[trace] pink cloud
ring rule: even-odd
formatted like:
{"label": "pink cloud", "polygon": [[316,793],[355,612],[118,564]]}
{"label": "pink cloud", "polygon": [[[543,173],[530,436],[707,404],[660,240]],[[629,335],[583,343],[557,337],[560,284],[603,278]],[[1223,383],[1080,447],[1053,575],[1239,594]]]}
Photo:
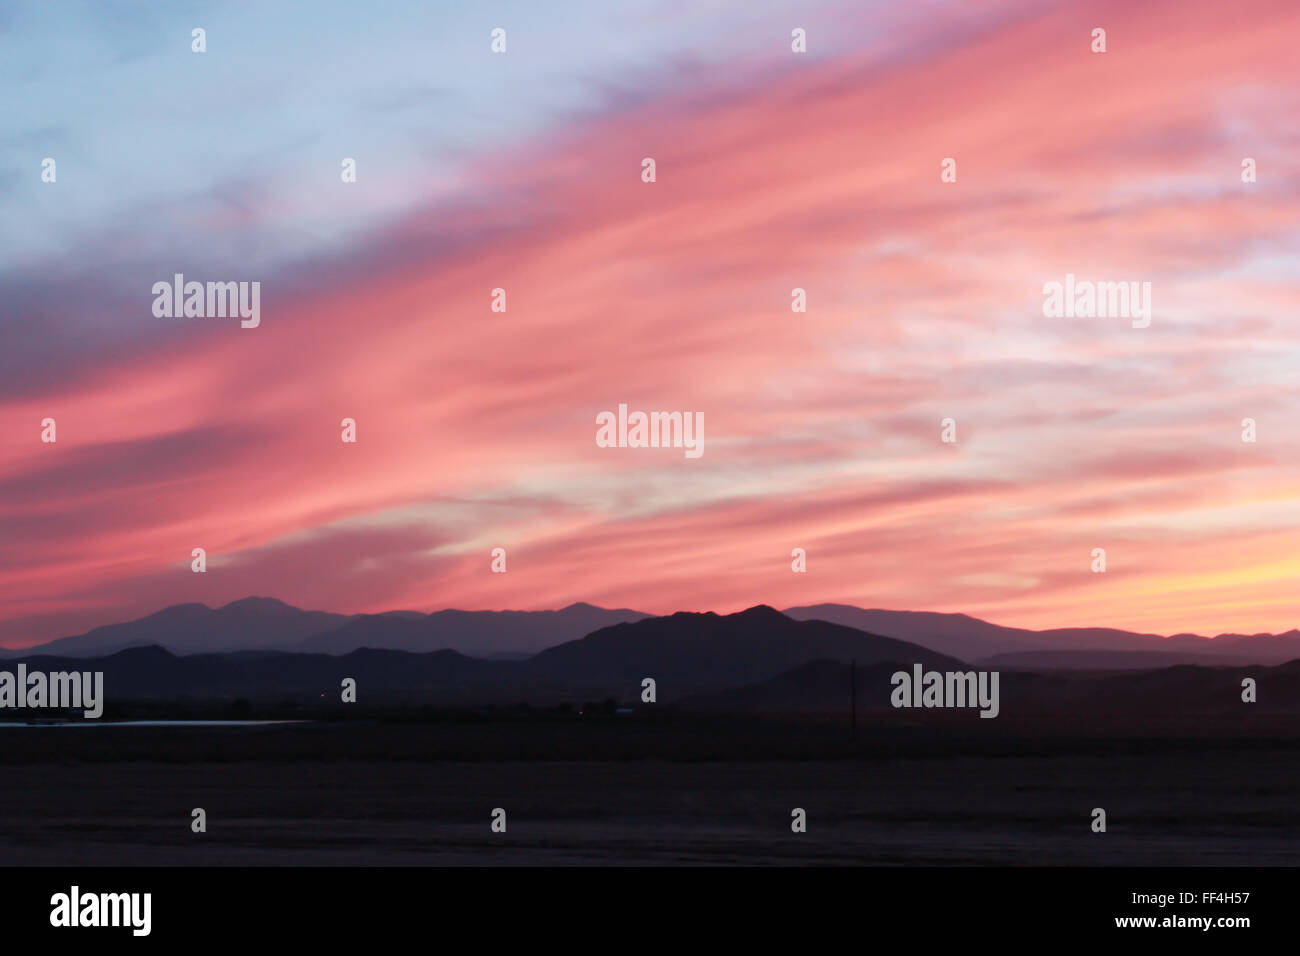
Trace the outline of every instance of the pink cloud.
{"label": "pink cloud", "polygon": [[[584,600],[658,611],[840,601],[975,613],[1030,627],[1103,624],[1158,630],[1284,630],[1294,623],[1295,519],[1282,492],[1294,478],[1300,396],[1279,355],[1300,351],[1294,282],[1251,277],[1251,263],[1294,253],[1300,161],[1275,149],[1277,111],[1300,100],[1294,44],[1300,12],[1293,4],[1178,2],[1045,11],[1028,4],[962,41],[917,33],[914,56],[880,60],[869,52],[772,70],[770,81],[697,87],[582,121],[467,168],[468,200],[427,204],[340,257],[297,272],[286,296],[267,278],[261,329],[219,320],[107,356],[95,374],[1,404],[0,609],[6,641],[46,638],[209,589],[223,601],[255,591],[345,612],[396,606],[543,607]],[[1156,320],[1144,331],[1116,319],[1044,319],[1040,286],[1065,274],[1153,282]],[[704,411],[706,454],[693,462],[676,451],[596,448],[595,414],[618,405]],[[200,583],[185,559],[197,545],[222,558]],[[1254,187],[1238,181],[1242,155],[1272,157]],[[490,575],[486,553],[498,543],[511,551],[509,574]],[[1268,420],[1256,446],[1238,441],[1240,419]],[[1116,554],[1106,577],[1087,571],[1093,546]],[[43,417],[58,418],[58,445],[36,442]],[[809,549],[809,574],[790,574],[789,550]],[[1111,52],[1091,54],[1088,32],[1105,25]],[[939,443],[939,420],[957,418],[959,444]],[[1228,514],[1257,507],[1261,526],[1233,526]],[[338,441],[342,417],[359,422],[356,446]],[[958,183],[940,184],[939,161],[957,159]],[[809,312],[790,313],[792,287],[808,290]],[[639,181],[642,157],[658,160],[658,183]],[[1213,600],[1177,600],[1179,578]],[[507,289],[508,312],[488,310],[493,288]],[[332,572],[308,559],[327,540]],[[143,309],[122,323],[160,323]]]}

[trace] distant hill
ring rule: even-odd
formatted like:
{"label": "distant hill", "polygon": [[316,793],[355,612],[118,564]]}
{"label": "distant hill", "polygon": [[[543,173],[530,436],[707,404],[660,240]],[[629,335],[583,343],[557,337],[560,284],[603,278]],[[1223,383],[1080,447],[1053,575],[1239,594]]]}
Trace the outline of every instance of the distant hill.
{"label": "distant hill", "polygon": [[1,656],[10,658],[37,653],[76,657],[104,656],[130,647],[157,646],[179,655],[256,650],[273,650],[340,654],[366,647],[422,652],[450,648],[474,655],[529,654],[618,622],[640,620],[648,615],[628,609],[608,610],[581,603],[556,611],[440,611],[429,614],[412,611],[394,611],[373,615],[347,615],[302,610],[275,599],[251,597],[214,609],[199,603],[171,606],[139,620],[100,627],[81,635],[63,638],[19,651],[4,651]]}
{"label": "distant hill", "polygon": [[1207,664],[1221,665],[1254,663],[1248,654],[1243,654],[1239,660],[1229,655],[1194,654],[1171,651],[1051,650],[1011,652],[978,659],[974,663],[981,668],[1035,670],[1130,670],[1163,668],[1184,664]]}
{"label": "distant hill", "polygon": [[[250,597],[215,609],[196,603],[172,606],[135,621],[109,625],[19,651],[0,650],[0,659],[44,652],[72,657],[101,657],[130,647],[159,646],[179,655],[255,651],[343,654],[365,647],[421,653],[444,649],[493,660],[519,660],[617,625],[660,620],[702,623],[736,617],[685,613],[659,619],[632,609],[607,609],[580,602],[555,611],[468,611],[452,609],[426,613],[401,609],[378,614],[346,615],[300,609],[273,598]],[[787,609],[785,618],[796,623],[819,621],[910,644],[965,661],[995,660],[998,666],[1038,669],[1103,669],[1164,666],[1180,663],[1275,664],[1300,658],[1300,631],[1251,635],[1225,634],[1212,639],[1184,633],[1170,637],[1105,628],[1064,628],[1039,631],[999,626],[967,615],[863,609],[834,603]],[[678,651],[660,658],[667,668]],[[588,653],[599,654],[601,641],[596,641]],[[638,662],[652,659],[639,651]]]}
{"label": "distant hill", "polygon": [[404,699],[430,703],[539,702],[609,696],[628,701],[640,695],[642,678],[655,678],[660,702],[673,700],[688,692],[772,677],[787,669],[820,658],[873,662],[885,659],[920,662],[932,667],[965,667],[961,662],[910,644],[822,622],[796,622],[765,606],[730,615],[682,614],[607,627],[523,661],[475,659],[451,650],[416,653],[401,650],[364,648],[341,655],[257,651],[179,656],[159,647],[131,648],[92,661],[44,654],[8,659],[2,669],[13,670],[21,661],[32,671],[103,670],[107,700],[163,700],[236,698],[337,700],[342,678],[356,679],[359,700]]}
{"label": "distant hill", "polygon": [[638,682],[645,677],[654,677],[661,688],[716,686],[764,680],[814,659],[855,660],[862,664],[888,660],[919,662],[932,667],[966,667],[961,661],[914,644],[821,621],[797,622],[768,606],[760,605],[732,615],[684,612],[606,628],[585,637],[544,651],[524,664],[529,671],[541,678],[585,681],[611,677],[623,682]]}
{"label": "distant hill", "polygon": [[[1183,633],[1172,637],[1107,628],[1062,628],[1039,631],[1001,626],[963,614],[865,609],[835,603],[789,608],[784,613],[797,620],[822,620],[909,641],[939,652],[971,660],[1018,652],[1071,651],[1139,652],[1178,655],[1164,660],[1165,665],[1188,659],[1206,662],[1275,664],[1300,658],[1300,630],[1293,629],[1280,635],[1264,634],[1251,635],[1225,634],[1212,638]],[[1079,666],[1079,660],[1033,658],[1038,667]]]}
{"label": "distant hill", "polygon": [[[1300,661],[1274,666],[1227,667],[1179,666],[1132,672],[1041,672],[1003,671],[999,673],[999,718],[1063,716],[1108,720],[1138,717],[1194,719],[1199,715],[1248,719],[1264,714],[1300,715],[1300,665]],[[840,661],[810,661],[765,681],[687,697],[678,703],[682,709],[757,714],[848,713],[850,706],[850,671]],[[910,669],[910,665],[884,662],[857,668],[857,699],[859,714],[885,715],[908,722],[929,713],[937,716],[952,712],[941,708],[925,709],[893,708],[890,701],[892,673]],[[1242,678],[1251,677],[1257,682],[1257,703],[1242,702]]]}
{"label": "distant hill", "polygon": [[[359,702],[429,705],[539,704],[612,698],[636,702],[645,676],[655,678],[659,702],[691,710],[748,713],[846,713],[849,705],[849,660],[856,660],[859,711],[890,722],[948,718],[937,710],[896,710],[888,706],[892,672],[917,665],[937,671],[984,669],[919,645],[819,620],[797,621],[763,605],[734,614],[683,613],[608,626],[524,660],[478,659],[448,649],[423,652],[364,648],[337,655],[257,649],[218,654],[177,655],[158,646],[128,648],[94,660],[32,653],[4,661],[0,669],[14,671],[19,662],[39,671],[103,670],[106,702],[228,701],[240,698],[274,703],[331,704],[338,702],[342,678],[355,678]],[[1258,714],[1300,714],[1300,660],[1277,666],[1178,666],[1122,671],[1057,669],[1040,672],[999,668],[1000,720],[1047,717],[1148,726],[1135,718],[1197,720],[1200,714],[1248,721]],[[1242,677],[1258,681],[1258,703],[1246,704],[1240,700]],[[299,622],[296,609],[267,608],[272,613]],[[424,617],[396,616],[395,621],[419,624]]]}
{"label": "distant hill", "polygon": [[292,649],[307,652],[344,653],[361,647],[395,649],[419,652],[448,648],[469,654],[499,657],[505,654],[530,655],[611,625],[642,620],[650,616],[630,609],[606,609],[579,602],[557,611],[480,611],[444,610],[425,615],[395,617],[389,614],[357,616],[338,627],[303,640]]}
{"label": "distant hill", "polygon": [[359,699],[423,693],[437,696],[437,692],[513,685],[514,663],[480,661],[449,650],[415,655],[398,651],[362,649],[343,656],[273,652],[242,652],[178,656],[158,646],[132,648],[92,660],[42,655],[6,660],[0,668],[11,671],[22,662],[30,671],[103,671],[106,701],[261,698],[308,700],[325,696],[332,702],[339,701],[342,678],[356,679]]}
{"label": "distant hill", "polygon": [[138,620],[99,627],[81,635],[57,639],[36,647],[4,652],[10,658],[38,653],[74,657],[104,656],[126,648],[155,645],[179,654],[245,650],[281,650],[298,643],[308,636],[337,627],[349,620],[348,616],[317,611],[304,611],[272,598],[249,597],[215,609],[198,603],[171,606]]}
{"label": "distant hill", "polygon": [[[851,707],[852,680],[849,667],[841,661],[815,659],[765,681],[685,698],[678,703],[683,709],[740,713],[787,714],[817,712],[848,712]],[[856,675],[857,704],[860,713],[889,710],[890,677],[898,670],[911,670],[911,662],[887,661],[858,667]],[[950,669],[968,669],[959,666]]]}

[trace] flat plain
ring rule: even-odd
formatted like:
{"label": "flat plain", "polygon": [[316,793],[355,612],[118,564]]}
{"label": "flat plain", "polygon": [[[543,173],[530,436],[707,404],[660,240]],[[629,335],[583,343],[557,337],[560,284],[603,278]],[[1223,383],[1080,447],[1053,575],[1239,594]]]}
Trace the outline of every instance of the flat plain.
{"label": "flat plain", "polygon": [[[837,721],[718,720],[679,714],[671,719],[363,721],[232,728],[0,728],[0,865],[723,865],[1300,865],[1300,818],[1294,806],[1300,775],[1300,728],[1289,718],[1243,726],[1147,727],[1140,733],[1007,724],[991,732],[973,722],[903,726],[867,721],[855,738]],[[507,832],[491,833],[490,814],[497,806],[507,810]],[[1107,833],[1089,829],[1094,807],[1107,810]],[[807,810],[807,833],[791,832],[792,809]],[[207,833],[191,832],[191,809],[207,812]]]}

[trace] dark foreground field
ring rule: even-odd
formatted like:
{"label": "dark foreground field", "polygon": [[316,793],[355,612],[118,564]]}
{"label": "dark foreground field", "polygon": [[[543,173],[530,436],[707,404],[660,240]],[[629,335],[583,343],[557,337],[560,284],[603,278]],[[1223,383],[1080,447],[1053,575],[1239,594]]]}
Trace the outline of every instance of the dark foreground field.
{"label": "dark foreground field", "polygon": [[[901,727],[864,727],[854,742],[839,724],[706,721],[681,715],[669,720],[480,721],[325,723],[263,728],[0,728],[0,865],[403,865],[725,864],[1300,865],[1300,735],[1296,726],[1149,728],[1135,737],[1095,729],[1088,737],[1072,735],[1068,728]],[[1106,808],[1109,833],[1095,834],[1088,828],[1092,807]],[[808,832],[791,833],[789,811],[798,806],[808,811]],[[508,832],[492,834],[488,820],[495,806],[507,810]],[[208,833],[190,832],[191,808],[207,810]]]}

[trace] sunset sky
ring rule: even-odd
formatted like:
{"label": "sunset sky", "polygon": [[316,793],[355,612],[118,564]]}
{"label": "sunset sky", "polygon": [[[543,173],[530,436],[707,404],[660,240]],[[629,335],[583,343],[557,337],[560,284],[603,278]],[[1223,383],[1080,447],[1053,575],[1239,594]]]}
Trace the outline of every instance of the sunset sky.
{"label": "sunset sky", "polygon": [[[577,601],[656,612],[840,602],[869,607],[960,612],[1023,627],[1103,625],[1164,633],[1284,631],[1300,623],[1300,5],[1293,1],[694,3],[419,3],[7,4],[0,10],[4,119],[0,126],[0,643],[20,647],[194,600],[214,606],[256,593],[321,610],[560,607]],[[194,281],[261,281],[261,327],[243,330],[236,318],[155,318],[151,286],[178,273]],[[1065,277],[1151,282],[1154,319],[1044,317],[1043,284]],[[704,413],[704,450],[596,447],[596,415],[619,407]],[[490,572],[491,548],[507,549],[508,573]],[[191,28],[207,29],[207,53],[190,52]],[[340,182],[342,158],[357,159],[358,182]],[[491,53],[492,28],[507,29],[507,53]],[[807,30],[808,53],[791,52],[792,28]],[[791,573],[794,547],[807,549],[807,574]],[[207,549],[207,573],[190,572],[194,547]],[[357,443],[340,441],[342,418],[357,420]],[[1106,548],[1107,573],[1091,572],[1092,548]],[[957,183],[939,181],[943,158],[956,159]],[[956,419],[957,443],[939,441],[943,418]],[[791,312],[792,288],[807,290],[807,313]],[[1107,30],[1107,53],[1090,50],[1093,28]],[[41,182],[43,158],[57,160],[57,182]],[[656,159],[657,182],[641,181],[642,158]],[[44,418],[57,420],[57,442],[40,441]],[[1245,157],[1257,161],[1258,182],[1241,182]],[[1242,419],[1256,420],[1258,441],[1242,442]],[[496,287],[507,290],[507,312],[490,311]]]}

